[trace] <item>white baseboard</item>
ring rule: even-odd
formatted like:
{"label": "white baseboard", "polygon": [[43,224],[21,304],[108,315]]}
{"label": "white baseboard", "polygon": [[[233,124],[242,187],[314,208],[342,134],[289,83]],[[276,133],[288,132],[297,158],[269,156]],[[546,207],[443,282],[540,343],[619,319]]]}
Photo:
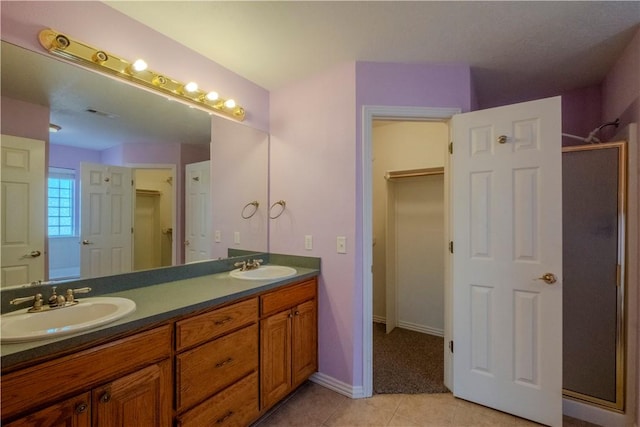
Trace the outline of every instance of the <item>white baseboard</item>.
{"label": "white baseboard", "polygon": [[612,427],[624,427],[634,424],[632,423],[627,423],[627,415],[611,411],[587,404],[579,402],[575,400],[563,398],[563,414],[574,418],[603,426]]}
{"label": "white baseboard", "polygon": [[[423,325],[416,324],[411,322],[399,321],[397,326],[401,328],[418,332],[441,337],[444,337],[444,330]],[[372,319],[374,323],[379,323],[386,324],[386,317],[373,315]]]}
{"label": "white baseboard", "polygon": [[431,327],[417,324],[409,322],[399,321],[398,323],[398,327],[405,329],[427,334],[442,337],[444,337],[444,330]]}
{"label": "white baseboard", "polygon": [[329,376],[319,372],[317,372],[311,376],[310,381],[320,385],[352,399],[364,398],[364,390],[362,386],[355,387]]}

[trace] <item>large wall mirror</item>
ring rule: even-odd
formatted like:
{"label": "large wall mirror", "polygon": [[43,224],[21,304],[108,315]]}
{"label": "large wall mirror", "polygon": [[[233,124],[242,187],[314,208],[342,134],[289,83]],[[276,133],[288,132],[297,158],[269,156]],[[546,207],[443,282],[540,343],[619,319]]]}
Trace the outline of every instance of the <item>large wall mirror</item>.
{"label": "large wall mirror", "polygon": [[[8,261],[2,256],[3,287],[27,283],[32,280],[70,280],[173,265],[210,258],[225,257],[229,248],[267,252],[268,160],[269,137],[266,133],[170,99],[166,97],[58,59],[2,42],[1,75],[3,106],[49,108],[49,122],[62,128],[50,135],[44,158],[43,207],[39,209],[45,221],[42,231],[28,225],[5,197],[22,197],[20,191],[11,192],[3,170],[3,210],[3,249],[13,246],[24,259],[41,258],[44,275],[26,277],[20,268],[7,268]],[[3,110],[2,134],[8,128],[13,129],[11,138],[3,136],[3,147],[12,143],[22,148],[26,145],[15,125],[7,126]],[[44,238],[44,249],[17,245],[24,234]],[[28,113],[6,114],[25,122],[24,127],[30,126]],[[130,234],[131,243],[118,246],[118,234]],[[111,250],[99,251],[103,241],[116,242]],[[128,193],[119,193],[132,179],[134,184]]]}

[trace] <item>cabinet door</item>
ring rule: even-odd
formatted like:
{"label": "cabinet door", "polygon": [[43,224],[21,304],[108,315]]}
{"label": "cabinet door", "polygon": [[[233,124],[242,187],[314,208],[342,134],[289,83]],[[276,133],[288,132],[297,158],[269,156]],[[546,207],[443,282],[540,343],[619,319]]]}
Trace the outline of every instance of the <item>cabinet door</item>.
{"label": "cabinet door", "polygon": [[52,405],[46,408],[19,419],[11,423],[6,425],[6,427],[78,427],[90,427],[91,423],[90,410],[90,393],[83,394]]}
{"label": "cabinet door", "polygon": [[293,386],[294,388],[304,381],[317,370],[317,317],[316,300],[311,300],[297,306],[293,311],[292,336],[292,364]]}
{"label": "cabinet door", "polygon": [[147,367],[93,390],[92,402],[94,426],[123,427],[128,426],[145,427],[170,426],[172,421],[171,372],[171,365],[169,359]]}
{"label": "cabinet door", "polygon": [[288,310],[273,315],[262,320],[260,329],[261,341],[261,409],[265,409],[270,407],[288,394],[291,389],[291,322],[292,312]]}

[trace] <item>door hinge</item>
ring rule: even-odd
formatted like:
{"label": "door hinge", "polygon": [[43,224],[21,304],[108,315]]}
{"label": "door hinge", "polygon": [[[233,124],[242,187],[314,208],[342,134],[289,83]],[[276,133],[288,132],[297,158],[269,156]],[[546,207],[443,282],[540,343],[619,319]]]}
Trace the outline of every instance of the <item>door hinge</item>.
{"label": "door hinge", "polygon": [[134,180],[131,180],[131,185],[132,187],[136,184],[134,184]]}
{"label": "door hinge", "polygon": [[448,146],[448,150],[450,154],[453,154],[453,142],[450,142]]}
{"label": "door hinge", "polygon": [[450,241],[449,244],[449,250],[452,255],[454,252],[453,245],[453,241]]}
{"label": "door hinge", "polygon": [[135,228],[131,227],[131,234],[134,234],[134,229]]}
{"label": "door hinge", "polygon": [[453,353],[454,351],[454,344],[453,340],[450,340],[449,345],[450,352]]}
{"label": "door hinge", "polygon": [[616,269],[616,281],[617,287],[621,287],[622,283],[622,274],[621,265],[619,264],[617,264]]}

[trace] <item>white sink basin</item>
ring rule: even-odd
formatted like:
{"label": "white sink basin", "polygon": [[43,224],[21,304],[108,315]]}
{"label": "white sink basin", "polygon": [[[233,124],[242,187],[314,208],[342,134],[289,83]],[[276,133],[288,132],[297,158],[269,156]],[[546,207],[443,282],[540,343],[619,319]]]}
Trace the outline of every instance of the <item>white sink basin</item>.
{"label": "white sink basin", "polygon": [[90,329],[112,322],[121,318],[137,309],[134,301],[125,298],[113,297],[93,297],[78,299],[78,305],[42,312],[28,313],[26,308],[0,316],[0,341],[4,343],[32,341],[56,337]]}
{"label": "white sink basin", "polygon": [[269,265],[265,265],[254,269],[242,271],[239,269],[233,270],[229,273],[231,277],[246,280],[270,280],[284,278],[292,276],[297,273],[296,269],[287,266]]}

